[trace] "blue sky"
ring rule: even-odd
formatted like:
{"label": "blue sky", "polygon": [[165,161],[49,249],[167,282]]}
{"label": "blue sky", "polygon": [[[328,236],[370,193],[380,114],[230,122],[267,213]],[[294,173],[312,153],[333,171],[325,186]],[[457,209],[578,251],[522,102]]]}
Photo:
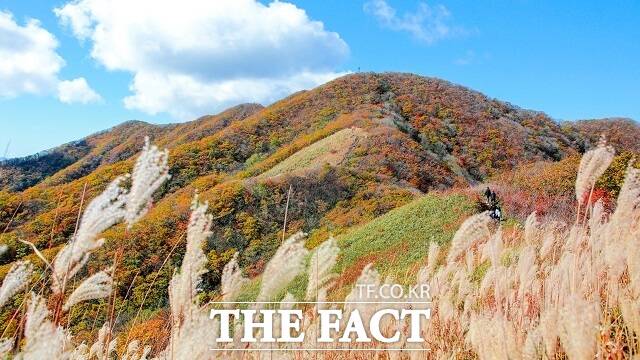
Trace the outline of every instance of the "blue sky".
{"label": "blue sky", "polygon": [[305,0],[276,3],[250,0],[183,1],[110,0],[88,0],[66,1],[0,0],[0,158],[9,142],[8,156],[23,156],[79,138],[130,119],[161,123],[189,120],[205,113],[214,113],[236,103],[255,101],[267,104],[293,91],[313,86],[350,71],[402,71],[443,78],[523,107],[543,111],[558,120],[618,116],[640,119],[640,3],[636,1],[425,1],[375,0],[371,1]]}

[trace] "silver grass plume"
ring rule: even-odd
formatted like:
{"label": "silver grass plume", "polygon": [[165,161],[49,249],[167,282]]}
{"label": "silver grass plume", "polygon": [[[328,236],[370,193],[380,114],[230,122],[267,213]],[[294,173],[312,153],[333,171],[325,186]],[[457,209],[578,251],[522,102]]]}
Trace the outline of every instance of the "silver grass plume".
{"label": "silver grass plume", "polygon": [[139,347],[139,342],[138,340],[134,340],[128,343],[126,352],[123,357],[122,360],[134,360],[137,354]]}
{"label": "silver grass plume", "polygon": [[90,359],[89,354],[89,348],[85,343],[81,343],[81,344],[74,348],[69,355],[69,360],[88,360]]}
{"label": "silver grass plume", "polygon": [[207,272],[206,267],[207,259],[202,248],[203,244],[211,234],[210,230],[213,216],[205,214],[208,208],[208,204],[203,204],[199,202],[197,193],[192,201],[190,218],[187,231],[187,239],[186,250],[179,273],[174,274],[169,287],[170,300],[172,315],[175,321],[184,317],[188,316],[201,281],[201,275]]}
{"label": "silver grass plume", "polygon": [[9,299],[17,293],[26,287],[33,272],[33,265],[28,261],[18,261],[13,265],[5,277],[1,287],[0,288],[0,307],[4,306]]}
{"label": "silver grass plume", "polygon": [[453,237],[450,250],[446,261],[450,263],[454,261],[469,248],[478,242],[489,237],[490,235],[489,224],[493,221],[487,212],[483,212],[472,216],[465,220]]}
{"label": "silver grass plume", "polygon": [[107,340],[111,332],[111,328],[109,327],[108,323],[104,323],[100,330],[98,332],[98,338],[94,344],[90,348],[89,354],[89,358],[92,358],[94,356],[99,360],[105,360],[110,358],[112,353],[115,351],[117,343],[117,338],[114,337],[107,345]]}
{"label": "silver grass plume", "polygon": [[370,298],[364,289],[368,287],[376,289],[376,293],[380,293],[381,279],[380,274],[373,268],[373,264],[371,263],[365,266],[350,293],[345,298],[346,305],[344,306],[345,314],[349,314],[356,310],[358,310],[366,326],[368,326],[370,318],[377,310],[379,306],[387,306],[387,304],[382,303],[379,305],[375,303],[376,297]]}
{"label": "silver grass plume", "polygon": [[500,227],[497,232],[493,236],[487,244],[485,248],[487,252],[487,256],[489,259],[492,267],[497,268],[500,264],[500,258],[504,248],[504,245],[502,235],[502,230]]}
{"label": "silver grass plume", "polygon": [[542,334],[544,349],[548,358],[553,358],[555,353],[556,346],[559,334],[559,312],[556,306],[550,306],[541,312],[539,327]]}
{"label": "silver grass plume", "polygon": [[154,145],[150,145],[149,137],[145,137],[145,146],[137,160],[132,173],[132,183],[127,200],[126,205],[125,219],[129,228],[148,212],[149,207],[153,193],[170,177],[168,173],[168,150],[161,151]]}
{"label": "silver grass plume", "polygon": [[544,348],[542,344],[543,337],[541,333],[539,328],[535,328],[528,331],[525,341],[522,352],[522,360],[535,360],[544,358]]}
{"label": "silver grass plume", "polygon": [[596,348],[599,329],[599,317],[600,311],[596,302],[589,302],[576,295],[572,295],[568,300],[562,309],[560,315],[560,336],[561,342],[570,359],[593,359],[596,353]]}
{"label": "silver grass plume", "polygon": [[102,232],[121,221],[125,217],[123,208],[126,201],[126,191],[120,185],[125,178],[122,176],[117,178],[97,197],[90,202],[83,214],[78,230],[73,238],[58,254],[53,264],[53,277],[52,288],[55,294],[62,290],[62,284],[65,280],[74,276],[84,265],[88,260],[90,253],[103,245],[105,239],[97,239]]}
{"label": "silver grass plume", "polygon": [[25,360],[58,359],[63,359],[68,356],[69,352],[67,350],[68,342],[67,335],[64,329],[53,324],[48,318],[49,312],[43,298],[36,294],[32,293],[28,308],[26,315],[25,329],[24,333],[25,337],[25,341],[22,353],[18,357]]}
{"label": "silver grass plume", "polygon": [[68,311],[73,306],[84,301],[98,299],[107,297],[111,295],[113,285],[113,281],[109,273],[110,269],[106,269],[91,276],[84,280],[72,293],[68,298],[63,307],[63,311]]}
{"label": "silver grass plume", "polygon": [[[207,271],[205,267],[207,260],[202,249],[202,245],[211,234],[210,230],[212,219],[211,215],[206,215],[207,204],[201,204],[196,194],[192,203],[192,211],[187,232],[187,247],[180,270],[174,274],[169,286],[169,295],[172,318],[171,334],[168,346],[158,355],[158,359],[203,359],[211,357],[210,348],[216,346],[210,342],[217,337],[215,333],[219,327],[218,320],[211,322],[207,312],[199,308],[195,301],[198,286],[201,280],[201,275]],[[214,328],[214,333],[210,332]]]}
{"label": "silver grass plume", "polygon": [[9,352],[13,349],[13,345],[16,339],[12,338],[5,338],[0,340],[0,358],[4,359],[9,357],[8,356]]}
{"label": "silver grass plume", "polygon": [[[637,250],[638,244],[638,239],[640,239],[640,170],[633,167],[634,160],[631,160],[627,168],[625,178],[618,197],[616,210],[612,215],[605,231],[607,250],[606,254],[610,259],[606,260],[612,267],[617,265],[618,273],[622,274],[624,267],[619,261],[622,257],[626,257],[627,270],[630,280],[630,289],[632,294],[636,297],[640,297],[640,255]],[[618,242],[613,244],[612,240]]]}
{"label": "silver grass plume", "polygon": [[[289,310],[293,310],[296,302],[296,300],[295,296],[288,292],[287,292],[282,300],[281,299],[280,305],[280,309]],[[275,330],[278,327],[274,327]]]}
{"label": "silver grass plume", "polygon": [[[291,293],[287,292],[286,294],[279,304],[279,308],[283,310],[293,310],[296,302],[295,297]],[[282,334],[281,329],[282,319],[279,315],[274,320],[273,333],[274,337],[279,338]],[[285,347],[289,344],[282,344],[281,347]]]}
{"label": "silver grass plume", "polygon": [[181,359],[216,359],[215,355],[212,355],[211,348],[216,347],[215,339],[219,337],[219,319],[212,321],[206,312],[201,310],[194,306],[192,313],[184,322],[177,327],[174,325],[171,330],[171,337],[167,348],[158,355],[158,359],[170,360]]}
{"label": "silver grass plume", "polygon": [[435,270],[438,264],[438,260],[441,251],[440,247],[436,242],[432,240],[429,246],[426,265],[419,270],[417,276],[417,284],[429,284],[430,278],[435,274]]}
{"label": "silver grass plume", "polygon": [[480,316],[474,315],[471,319],[467,336],[467,341],[471,344],[478,354],[480,359],[516,359],[520,357],[519,346],[513,325],[510,321],[506,319],[500,314],[495,314],[492,316]]}
{"label": "silver grass plume", "polygon": [[536,212],[534,210],[527,218],[525,222],[524,229],[524,239],[525,243],[532,244],[537,243],[541,234],[539,221],[538,221]]}
{"label": "silver grass plume", "polygon": [[517,272],[519,280],[518,295],[522,298],[525,293],[531,290],[535,282],[538,269],[538,266],[536,262],[536,252],[534,246],[529,245],[520,250],[520,253],[517,265]]}
{"label": "silver grass plume", "polygon": [[625,296],[620,302],[620,309],[625,323],[628,329],[636,334],[640,333],[640,305],[638,302],[631,299]]}
{"label": "silver grass plume", "polygon": [[475,268],[476,264],[476,255],[474,251],[467,251],[464,257],[464,260],[466,268],[466,273],[471,274]]}
{"label": "silver grass plume", "polygon": [[336,240],[332,237],[317,247],[312,254],[308,274],[309,272],[307,290],[305,300],[316,300],[316,292],[326,285],[334,276],[332,275],[332,271],[337,259],[339,251]]}
{"label": "silver grass plume", "polygon": [[242,288],[249,280],[243,276],[237,260],[239,254],[236,252],[231,260],[227,263],[223,269],[221,280],[221,286],[223,301],[228,302],[235,300],[241,292]]}
{"label": "silver grass plume", "polygon": [[138,354],[140,353],[139,346],[139,340],[134,340],[127,345],[127,349],[125,354],[122,358],[122,360],[146,360],[148,355],[151,350],[151,346],[145,346],[142,352],[139,357]]}
{"label": "silver grass plume", "polygon": [[[91,252],[103,245],[104,239],[97,239],[101,233],[112,226],[124,220],[130,226],[147,213],[153,192],[168,178],[167,151],[161,152],[154,146],[150,146],[147,138],[142,152],[135,165],[132,176],[128,175],[118,177],[106,188],[104,192],[90,202],[83,214],[78,230],[72,239],[58,254],[53,265],[53,277],[52,288],[55,294],[62,291],[63,283],[69,278],[73,277],[87,262]],[[120,185],[131,176],[132,185],[129,192]]]}
{"label": "silver grass plume", "polygon": [[604,173],[611,163],[615,154],[615,150],[606,144],[606,139],[602,136],[596,148],[586,152],[582,157],[579,168],[575,186],[575,191],[576,197],[580,202],[583,195],[592,188],[599,177]]}
{"label": "silver grass plume", "polygon": [[440,245],[436,242],[431,240],[428,252],[427,261],[427,265],[426,267],[429,274],[434,274],[436,268],[438,264],[438,258],[440,255],[441,250]]}
{"label": "silver grass plume", "polygon": [[0,256],[4,254],[4,253],[8,251],[8,246],[5,244],[0,244]]}
{"label": "silver grass plume", "polygon": [[272,258],[267,264],[264,271],[262,279],[261,289],[256,301],[271,301],[276,296],[299,274],[304,270],[304,261],[309,251],[304,246],[304,242],[306,234],[302,232],[298,232],[285,241],[278,249]]}
{"label": "silver grass plume", "polygon": [[69,360],[88,360],[90,359],[89,354],[89,346],[86,345],[88,344],[83,343],[79,345],[74,349],[73,349],[69,355]]}
{"label": "silver grass plume", "polygon": [[640,213],[638,210],[640,210],[640,169],[636,169],[632,165],[634,161],[632,160],[627,168],[625,178],[618,197],[616,210],[614,216],[617,220],[626,218],[631,224],[638,220],[637,217]]}

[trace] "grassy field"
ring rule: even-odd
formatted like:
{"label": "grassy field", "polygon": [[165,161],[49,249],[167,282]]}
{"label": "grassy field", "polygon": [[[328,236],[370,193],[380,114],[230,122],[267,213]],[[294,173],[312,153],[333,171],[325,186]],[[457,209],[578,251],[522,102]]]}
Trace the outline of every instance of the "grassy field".
{"label": "grassy field", "polygon": [[266,178],[283,174],[290,174],[294,172],[310,168],[322,166],[326,164],[333,165],[339,164],[344,158],[348,151],[359,138],[365,136],[365,132],[361,129],[357,128],[349,128],[338,131],[334,134],[316,142],[295,153],[259,176],[259,178]]}
{"label": "grassy field", "polygon": [[[414,280],[416,274],[411,270],[416,270],[421,261],[426,257],[429,244],[432,240],[440,244],[446,244],[451,240],[459,224],[473,212],[473,202],[467,196],[460,194],[448,194],[430,193],[400,208],[393,210],[361,227],[353,230],[338,238],[341,251],[336,268],[336,272],[342,274],[342,281],[349,283],[356,278],[367,263],[373,263],[383,276],[392,275],[399,282]],[[412,273],[407,276],[408,271]]]}

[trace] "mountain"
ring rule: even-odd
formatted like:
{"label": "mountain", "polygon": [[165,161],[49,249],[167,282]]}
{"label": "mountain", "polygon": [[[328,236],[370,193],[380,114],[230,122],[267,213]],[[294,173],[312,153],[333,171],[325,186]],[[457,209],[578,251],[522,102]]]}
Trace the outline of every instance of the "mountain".
{"label": "mountain", "polygon": [[244,104],[232,108],[215,116],[206,116],[191,122],[161,126],[149,124],[141,121],[128,121],[113,128],[90,136],[84,139],[60,146],[28,157],[12,159],[0,163],[0,189],[7,189],[13,191],[20,191],[30,187],[46,179],[49,186],[71,181],[83,177],[102,165],[110,164],[130,158],[138,151],[144,142],[144,137],[148,136],[160,145],[165,146],[173,146],[205,137],[225,126],[230,122],[244,118],[262,108],[259,104]]}
{"label": "mountain", "polygon": [[[5,230],[0,240],[10,248],[0,259],[0,277],[7,271],[10,263],[27,256],[37,262],[30,248],[17,240],[26,239],[34,243],[50,259],[73,233],[82,203],[98,195],[115,176],[129,172],[146,135],[156,144],[169,149],[171,178],[156,194],[155,204],[145,219],[129,230],[119,226],[103,234],[108,243],[94,255],[88,266],[89,273],[118,261],[116,272],[118,297],[123,298],[132,293],[119,321],[125,327],[140,307],[153,312],[167,305],[166,286],[152,287],[154,282],[166,283],[182,257],[178,245],[183,239],[192,198],[195,192],[208,203],[214,224],[206,249],[209,271],[204,277],[204,300],[217,297],[222,268],[238,250],[240,263],[248,276],[256,279],[282,240],[283,214],[288,213],[287,235],[301,230],[309,233],[308,247],[313,247],[335,234],[345,243],[394,246],[394,252],[409,269],[416,258],[410,255],[412,248],[401,241],[376,242],[356,232],[363,225],[380,234],[392,232],[395,228],[420,220],[391,210],[407,205],[410,212],[423,211],[437,221],[440,213],[448,220],[440,225],[451,231],[473,207],[472,195],[444,196],[451,207],[439,209],[436,201],[421,200],[425,193],[442,193],[477,183],[534,162],[554,162],[574,156],[595,144],[601,131],[610,131],[615,147],[636,152],[636,144],[624,135],[639,128],[634,122],[594,122],[557,123],[543,113],[519,108],[443,80],[399,73],[360,73],[344,76],[312,90],[299,92],[266,107],[249,103],[186,123],[160,126],[139,122],[130,122],[35,156],[0,163],[0,226]],[[98,316],[98,308],[85,308],[87,317],[72,319],[77,329],[86,329],[90,316]],[[354,248],[354,256],[371,256],[360,248]],[[377,256],[386,256],[383,249],[377,249]],[[621,123],[629,129],[616,130]]]}
{"label": "mountain", "polygon": [[604,135],[610,143],[612,143],[616,148],[638,153],[640,153],[640,128],[637,122],[628,118],[606,118],[602,119],[580,120],[568,123],[567,125],[577,132],[585,139],[592,143],[597,142],[600,135]]}

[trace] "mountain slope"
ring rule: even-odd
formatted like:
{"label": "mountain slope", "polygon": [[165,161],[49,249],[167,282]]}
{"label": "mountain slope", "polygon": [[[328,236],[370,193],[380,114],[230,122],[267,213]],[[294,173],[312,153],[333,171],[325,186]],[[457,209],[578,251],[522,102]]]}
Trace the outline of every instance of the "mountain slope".
{"label": "mountain slope", "polygon": [[130,139],[144,138],[145,134],[152,136],[164,130],[160,127],[139,121],[129,121],[108,130],[90,136],[84,139],[27,157],[9,160],[0,164],[0,189],[5,188],[14,191],[20,191],[37,184],[49,176],[54,175],[53,183],[59,183],[73,180],[88,174],[100,165],[116,162],[134,155],[139,149],[142,142],[131,144]]}
{"label": "mountain slope", "polygon": [[609,143],[621,151],[630,151],[636,153],[640,153],[640,125],[631,119],[625,118],[607,118],[603,119],[580,120],[566,124],[583,137],[592,143],[597,143],[600,135],[604,135]]}
{"label": "mountain slope", "polygon": [[[339,169],[364,180],[360,186],[378,184],[420,192],[481,180],[486,176],[530,161],[561,158],[576,151],[576,134],[569,133],[543,114],[519,109],[465,88],[441,80],[406,74],[367,74],[345,76],[313,90],[297,93],[264,109],[257,106],[241,107],[188,124],[159,127],[137,122],[125,124],[111,131],[96,135],[93,148],[99,155],[88,155],[33,187],[19,194],[0,192],[0,223],[9,229],[8,237],[21,236],[35,240],[40,245],[62,243],[72,232],[81,197],[92,198],[116,175],[129,171],[135,149],[140,147],[145,132],[154,137],[156,142],[170,148],[172,180],[164,187],[161,197],[192,184],[204,191],[229,178],[249,178],[268,170],[294,153],[344,128],[355,127],[367,137],[344,154]],[[98,163],[96,170],[84,175]],[[209,130],[200,130],[207,125]]]}
{"label": "mountain slope", "polygon": [[261,105],[253,104],[242,104],[214,116],[206,116],[188,123],[164,125],[162,126],[149,124],[141,121],[129,121],[108,130],[89,136],[84,139],[74,142],[31,156],[0,162],[0,190],[5,189],[12,191],[22,191],[43,181],[48,185],[57,185],[83,177],[102,165],[112,164],[132,157],[143,146],[145,136],[150,137],[157,145],[171,147],[184,143],[201,139],[227,126],[234,121],[242,119],[261,109]]}
{"label": "mountain slope", "polygon": [[[222,268],[236,251],[240,251],[240,262],[249,276],[257,276],[281,241],[284,213],[288,210],[287,234],[301,230],[310,233],[309,246],[315,246],[331,235],[344,234],[433,190],[476,183],[488,177],[530,162],[559,160],[582,150],[593,141],[574,128],[560,125],[542,113],[524,110],[446,81],[407,74],[387,73],[379,74],[366,73],[345,76],[312,90],[296,93],[265,108],[258,105],[245,105],[186,124],[157,126],[141,123],[130,123],[96,136],[96,140],[52,174],[40,173],[38,182],[23,191],[0,191],[0,226],[7,229],[0,240],[10,248],[0,261],[4,266],[32,252],[17,239],[27,239],[51,256],[73,233],[81,202],[95,197],[116,176],[130,171],[145,135],[150,135],[156,144],[170,148],[170,181],[157,193],[155,205],[141,223],[128,230],[118,226],[104,235],[108,241],[89,263],[89,272],[110,265],[117,253],[123,265],[117,268],[118,297],[126,297],[131,282],[135,294],[149,292],[149,297],[135,296],[126,303],[121,320],[125,325],[135,314],[137,308],[156,309],[166,305],[165,286],[151,287],[151,279],[166,283],[182,254],[172,251],[182,239],[193,194],[197,190],[203,200],[209,201],[215,227],[206,247],[209,271],[204,278],[205,299],[216,297]],[[78,327],[87,326],[85,317],[73,321]],[[290,188],[293,192],[287,210],[287,195]],[[87,316],[96,315],[94,308]]]}

